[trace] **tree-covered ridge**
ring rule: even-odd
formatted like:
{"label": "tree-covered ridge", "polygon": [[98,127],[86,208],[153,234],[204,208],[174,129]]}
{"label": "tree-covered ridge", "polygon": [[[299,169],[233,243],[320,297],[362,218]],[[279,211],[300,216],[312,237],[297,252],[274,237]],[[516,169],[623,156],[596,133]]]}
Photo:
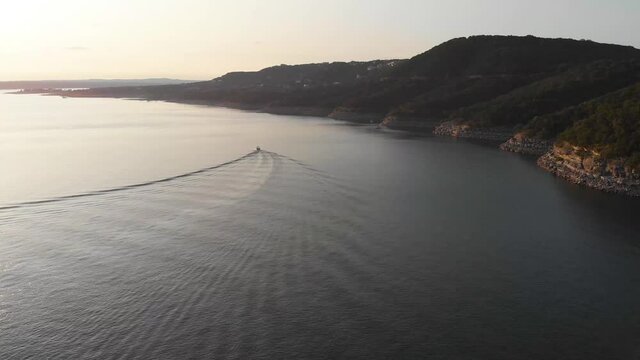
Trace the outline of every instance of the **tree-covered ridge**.
{"label": "tree-covered ridge", "polygon": [[[397,64],[382,81],[365,83],[344,102],[343,106],[358,111],[374,110],[394,115],[427,119],[440,118],[444,120],[452,111],[478,103],[489,101],[520,87],[579,68],[575,77],[579,79],[584,71],[592,71],[591,77],[619,76],[610,82],[619,81],[621,87],[629,84],[620,79],[621,74],[600,74],[595,74],[596,70],[580,69],[590,63],[601,61],[627,61],[634,58],[640,58],[640,51],[632,47],[566,39],[547,39],[530,36],[474,36],[450,40],[408,60]],[[562,76],[554,81],[560,86],[567,81],[571,81],[570,76]],[[539,113],[534,109],[524,108],[530,114]],[[491,126],[492,122],[488,121],[483,126]],[[612,72],[625,70],[611,68]],[[616,89],[606,88],[602,93]],[[531,91],[524,88],[523,92]]]}
{"label": "tree-covered ridge", "polygon": [[370,80],[377,80],[391,72],[393,68],[405,60],[375,60],[363,62],[344,62],[322,63],[295,65],[280,65],[266,68],[258,71],[242,72],[232,72],[205,83],[209,87],[230,89],[235,88],[260,87],[287,89],[350,84]]}
{"label": "tree-covered ridge", "polygon": [[625,59],[638,55],[638,50],[632,47],[598,43],[584,40],[539,38],[532,36],[493,36],[481,35],[464,38],[452,39],[410,59],[393,71],[396,76],[420,76],[432,78],[450,78],[480,75],[507,75],[543,73],[549,73],[554,72],[564,67],[588,63],[603,59]]}
{"label": "tree-covered ridge", "polygon": [[[490,100],[457,110],[451,114],[451,118],[475,127],[522,126],[526,124],[537,116],[549,114],[616,90],[634,83],[640,80],[640,60],[603,60],[570,68],[562,72],[516,89],[504,95],[499,96]],[[536,119],[538,127],[543,126],[538,132],[547,132],[549,137],[555,135],[559,132],[545,127],[555,127],[554,121],[547,121],[543,123]]]}
{"label": "tree-covered ridge", "polygon": [[636,166],[640,165],[640,83],[616,92],[605,97],[582,105],[571,113],[583,116],[559,135],[557,140],[561,143],[565,142],[573,145],[587,148],[598,152],[605,158],[628,157],[630,162]]}

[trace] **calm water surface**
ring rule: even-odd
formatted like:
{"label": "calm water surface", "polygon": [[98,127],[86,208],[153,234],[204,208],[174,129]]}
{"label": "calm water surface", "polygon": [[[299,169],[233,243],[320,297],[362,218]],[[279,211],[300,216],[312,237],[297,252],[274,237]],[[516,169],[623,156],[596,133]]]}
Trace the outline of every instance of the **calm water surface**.
{"label": "calm water surface", "polygon": [[[0,359],[171,359],[194,358],[247,359],[638,359],[640,351],[640,201],[586,190],[560,181],[538,169],[532,160],[484,146],[433,137],[416,137],[316,118],[286,117],[188,105],[108,99],[68,99],[0,94]],[[257,144],[267,151],[251,153]]]}

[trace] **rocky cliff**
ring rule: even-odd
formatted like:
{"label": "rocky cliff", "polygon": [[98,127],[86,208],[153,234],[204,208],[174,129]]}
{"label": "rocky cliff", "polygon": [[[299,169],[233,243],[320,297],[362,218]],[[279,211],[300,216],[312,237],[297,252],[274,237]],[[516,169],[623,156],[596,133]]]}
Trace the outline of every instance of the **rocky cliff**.
{"label": "rocky cliff", "polygon": [[530,155],[543,155],[552,149],[554,141],[531,138],[520,132],[513,136],[509,140],[499,146],[502,150],[512,152]]}
{"label": "rocky cliff", "polygon": [[600,154],[586,149],[565,144],[553,146],[553,149],[538,159],[538,165],[550,172],[573,183],[582,185],[604,191],[635,196],[640,196],[640,169],[625,164],[625,159],[615,159],[607,160],[602,158]]}
{"label": "rocky cliff", "polygon": [[454,121],[446,121],[437,126],[434,131],[434,134],[444,136],[449,136],[457,138],[462,138],[482,140],[497,141],[503,142],[509,139],[513,135],[513,131],[511,129],[502,127],[482,128],[475,128],[467,124],[461,124]]}

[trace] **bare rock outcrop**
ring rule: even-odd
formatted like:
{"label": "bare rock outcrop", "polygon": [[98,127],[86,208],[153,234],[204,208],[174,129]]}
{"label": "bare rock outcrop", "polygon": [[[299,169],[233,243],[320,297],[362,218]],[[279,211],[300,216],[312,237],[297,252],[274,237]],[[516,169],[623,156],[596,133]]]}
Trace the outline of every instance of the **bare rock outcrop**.
{"label": "bare rock outcrop", "polygon": [[596,152],[566,144],[553,146],[553,149],[538,159],[538,165],[544,169],[570,182],[608,192],[624,194],[634,196],[640,196],[640,169],[634,168],[625,164],[625,159],[604,159]]}
{"label": "bare rock outcrop", "polygon": [[500,148],[505,151],[530,155],[542,155],[553,149],[553,141],[531,138],[522,133],[518,133],[504,143],[500,145]]}
{"label": "bare rock outcrop", "polygon": [[512,129],[498,127],[488,128],[475,128],[465,124],[460,124],[453,121],[446,121],[437,126],[434,131],[434,134],[444,136],[449,136],[457,138],[463,138],[483,140],[498,141],[505,142],[513,135]]}

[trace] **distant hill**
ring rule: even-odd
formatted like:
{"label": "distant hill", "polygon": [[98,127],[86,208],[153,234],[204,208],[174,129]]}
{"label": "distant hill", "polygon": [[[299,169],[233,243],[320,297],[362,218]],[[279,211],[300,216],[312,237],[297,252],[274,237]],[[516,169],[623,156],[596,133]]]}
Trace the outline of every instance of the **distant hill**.
{"label": "distant hill", "polygon": [[233,72],[212,80],[185,84],[162,86],[146,86],[103,88],[69,92],[65,92],[64,96],[78,96],[129,97],[188,102],[195,102],[258,110],[282,110],[306,113],[311,109],[313,114],[325,116],[365,84],[378,82],[403,60],[377,60],[368,62],[342,62],[296,65],[280,65],[253,72]]}
{"label": "distant hill", "polygon": [[527,75],[541,73],[552,73],[572,65],[583,64],[602,59],[625,59],[631,56],[637,56],[638,50],[632,47],[597,43],[585,40],[539,38],[532,36],[486,36],[483,35],[452,39],[410,59],[394,72],[399,76],[424,76],[434,78],[452,78],[479,75],[487,76],[504,75]]}
{"label": "distant hill", "polygon": [[263,87],[275,89],[326,86],[353,84],[367,80],[377,80],[389,72],[404,61],[398,60],[377,60],[368,62],[342,62],[295,65],[281,65],[267,68],[254,72],[235,72],[229,73],[208,83],[213,87],[230,89],[234,88]]}
{"label": "distant hill", "polygon": [[189,80],[182,80],[163,78],[151,78],[149,79],[97,79],[75,80],[48,80],[26,81],[0,81],[0,89],[23,89],[27,90],[44,89],[61,89],[84,88],[124,87],[125,86],[142,86],[159,85],[180,84],[193,82]]}
{"label": "distant hill", "polygon": [[[395,117],[395,126],[402,127],[403,117],[412,120],[441,121],[468,114],[454,113],[459,109],[495,99],[500,96],[535,83],[540,85],[518,91],[524,96],[531,91],[541,91],[546,79],[560,87],[577,79],[599,77],[588,64],[607,62],[596,67],[606,72],[606,67],[616,67],[615,63],[640,58],[640,50],[630,47],[567,39],[546,39],[529,36],[524,37],[508,36],[475,36],[467,38],[454,39],[444,43],[399,65],[392,73],[386,82],[347,101],[347,105],[356,111],[375,105],[385,104],[379,110]],[[461,120],[468,124],[479,126],[493,126],[490,120],[465,117]],[[630,84],[618,78],[619,84],[601,88],[606,92]],[[569,105],[575,98],[579,101],[585,98],[571,95],[566,97]],[[562,107],[565,103],[561,100],[557,106]],[[495,108],[494,103],[486,105]],[[594,89],[596,96],[600,90]],[[602,84],[608,80],[600,79]]]}

